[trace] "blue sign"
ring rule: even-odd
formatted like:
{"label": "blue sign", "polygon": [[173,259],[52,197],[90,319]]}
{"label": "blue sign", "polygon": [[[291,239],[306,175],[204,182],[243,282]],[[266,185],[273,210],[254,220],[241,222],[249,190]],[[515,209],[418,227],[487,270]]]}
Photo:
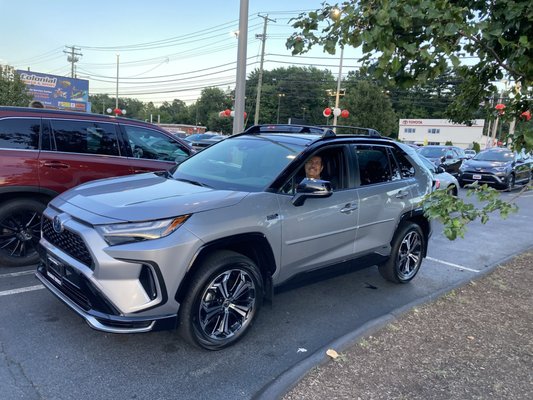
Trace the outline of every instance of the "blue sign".
{"label": "blue sign", "polygon": [[21,80],[25,83],[34,100],[40,101],[46,108],[63,109],[81,111],[90,111],[89,104],[89,80],[71,78],[22,70],[15,71],[20,75]]}

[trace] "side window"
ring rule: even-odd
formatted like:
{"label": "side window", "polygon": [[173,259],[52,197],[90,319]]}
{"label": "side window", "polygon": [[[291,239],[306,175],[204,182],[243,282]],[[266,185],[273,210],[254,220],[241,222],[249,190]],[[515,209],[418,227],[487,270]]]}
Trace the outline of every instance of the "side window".
{"label": "side window", "polygon": [[39,136],[41,124],[40,119],[30,118],[26,119],[22,118],[8,118],[0,120],[0,148],[34,150],[39,149]]}
{"label": "side window", "polygon": [[391,162],[392,166],[392,180],[397,180],[401,179],[410,178],[415,175],[415,170],[413,166],[402,151],[395,148],[391,148],[390,151],[396,163]]}
{"label": "side window", "polygon": [[57,151],[75,153],[111,155],[118,156],[119,152],[116,132],[114,124],[85,121],[57,120],[50,120]]}
{"label": "side window", "polygon": [[361,145],[356,146],[356,155],[358,162],[361,186],[366,185],[390,181],[392,180],[391,169],[386,147],[381,146]]}
{"label": "side window", "polygon": [[123,125],[134,158],[138,158],[159,160],[177,162],[182,162],[190,155],[181,145],[181,144],[160,132],[153,130],[131,125]]}
{"label": "side window", "polygon": [[286,183],[281,190],[282,193],[294,194],[296,186],[306,177],[330,181],[333,192],[349,188],[349,181],[346,158],[346,154],[343,145],[331,148],[321,150],[309,156],[303,165],[297,171]]}

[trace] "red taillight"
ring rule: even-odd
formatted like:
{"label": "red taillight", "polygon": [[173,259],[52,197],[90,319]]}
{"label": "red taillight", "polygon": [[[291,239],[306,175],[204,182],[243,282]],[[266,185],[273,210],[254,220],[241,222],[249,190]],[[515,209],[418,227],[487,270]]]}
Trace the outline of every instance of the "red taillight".
{"label": "red taillight", "polygon": [[440,187],[440,182],[437,178],[435,181],[435,190],[439,189]]}

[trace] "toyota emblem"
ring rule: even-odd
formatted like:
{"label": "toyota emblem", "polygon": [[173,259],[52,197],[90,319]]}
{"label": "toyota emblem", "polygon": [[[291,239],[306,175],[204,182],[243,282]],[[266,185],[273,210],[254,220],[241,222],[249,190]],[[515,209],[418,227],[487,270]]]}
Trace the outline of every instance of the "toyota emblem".
{"label": "toyota emblem", "polygon": [[60,233],[63,231],[64,227],[63,228],[63,223],[59,217],[60,216],[55,216],[53,219],[53,228],[56,233]]}

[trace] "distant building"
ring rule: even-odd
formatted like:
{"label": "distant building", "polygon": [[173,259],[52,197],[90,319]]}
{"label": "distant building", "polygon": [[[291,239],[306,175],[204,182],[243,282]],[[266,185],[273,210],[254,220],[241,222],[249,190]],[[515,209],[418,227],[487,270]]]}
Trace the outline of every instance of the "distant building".
{"label": "distant building", "polygon": [[191,125],[183,124],[171,124],[161,123],[157,123],[155,124],[166,130],[172,133],[184,132],[188,134],[200,133],[204,133],[205,132],[207,128],[204,126]]}
{"label": "distant building", "polygon": [[490,138],[483,134],[485,120],[482,119],[474,120],[471,126],[453,123],[448,120],[442,119],[399,119],[399,132],[398,137],[402,142],[420,145],[443,145],[449,141],[454,145],[463,148],[471,148],[474,141],[478,143],[483,149]]}

